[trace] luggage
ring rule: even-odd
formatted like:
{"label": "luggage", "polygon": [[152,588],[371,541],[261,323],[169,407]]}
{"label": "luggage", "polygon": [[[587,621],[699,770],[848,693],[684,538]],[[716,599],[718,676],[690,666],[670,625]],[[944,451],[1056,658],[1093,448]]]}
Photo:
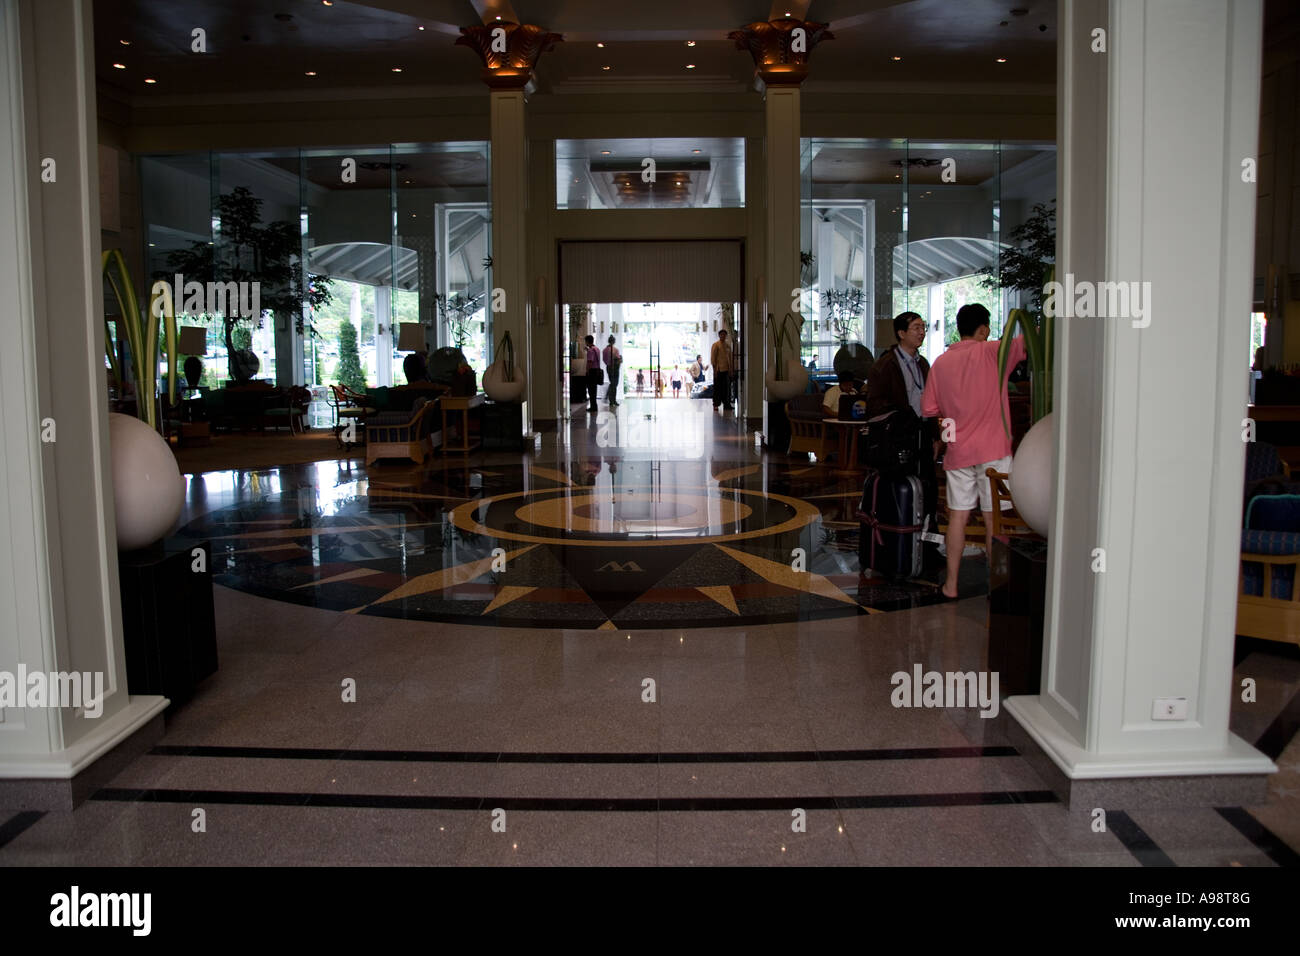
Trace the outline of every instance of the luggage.
{"label": "luggage", "polygon": [[860,523],[859,557],[861,570],[865,572],[869,569],[879,575],[896,578],[910,578],[918,576],[922,571],[923,560],[922,533],[923,529],[924,495],[920,479],[914,475],[890,475],[871,469],[867,474],[857,515]]}
{"label": "luggage", "polygon": [[859,463],[888,475],[917,472],[922,435],[921,421],[910,409],[890,411],[872,418],[866,422],[858,443]]}

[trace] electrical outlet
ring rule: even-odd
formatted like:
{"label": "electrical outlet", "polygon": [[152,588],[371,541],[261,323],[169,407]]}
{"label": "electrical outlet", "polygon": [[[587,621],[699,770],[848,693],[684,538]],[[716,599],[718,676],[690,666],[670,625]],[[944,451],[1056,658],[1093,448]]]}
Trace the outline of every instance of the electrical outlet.
{"label": "electrical outlet", "polygon": [[1188,713],[1187,697],[1176,697],[1174,698],[1157,698],[1153,700],[1152,720],[1186,720]]}

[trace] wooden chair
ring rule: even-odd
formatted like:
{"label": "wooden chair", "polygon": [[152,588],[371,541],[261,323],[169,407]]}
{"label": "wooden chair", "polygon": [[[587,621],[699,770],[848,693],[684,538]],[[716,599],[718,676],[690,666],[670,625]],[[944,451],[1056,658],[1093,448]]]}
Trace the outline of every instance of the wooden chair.
{"label": "wooden chair", "polygon": [[[1279,550],[1294,550],[1292,554],[1264,554],[1248,531],[1243,535],[1243,550],[1239,572],[1239,592],[1236,622],[1236,635],[1300,645],[1300,534],[1276,534],[1277,539],[1295,539]],[[1252,587],[1247,584],[1247,564],[1253,565],[1263,572],[1252,574]],[[1289,583],[1278,571],[1289,568]],[[1261,533],[1256,532],[1254,538],[1260,538]],[[1258,588],[1259,594],[1249,593]]]}
{"label": "wooden chair", "polygon": [[1035,533],[1015,511],[1014,506],[1007,482],[1010,476],[990,467],[985,470],[990,482],[993,508],[991,515],[992,532],[993,536],[1006,535],[1027,535]]}
{"label": "wooden chair", "polygon": [[824,420],[820,395],[799,395],[789,400],[784,408],[790,427],[790,438],[789,453],[813,453],[823,462],[834,448],[834,438]]}

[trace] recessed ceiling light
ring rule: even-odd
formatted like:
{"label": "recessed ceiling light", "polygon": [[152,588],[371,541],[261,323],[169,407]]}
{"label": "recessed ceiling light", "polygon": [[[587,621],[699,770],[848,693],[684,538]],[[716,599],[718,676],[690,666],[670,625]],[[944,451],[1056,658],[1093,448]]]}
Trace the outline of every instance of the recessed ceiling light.
{"label": "recessed ceiling light", "polygon": [[601,153],[603,155],[610,155],[611,150],[602,150]]}
{"label": "recessed ceiling light", "polygon": [[328,6],[334,5],[333,4],[332,0],[322,0],[323,5]]}
{"label": "recessed ceiling light", "polygon": [[702,151],[701,150],[697,148],[698,149],[693,149],[692,152],[694,154],[698,154]]}
{"label": "recessed ceiling light", "polygon": [[156,243],[150,242],[149,245],[151,247],[155,247],[156,245]]}
{"label": "recessed ceiling light", "polygon": [[694,64],[687,64],[685,69],[693,69],[697,66]]}
{"label": "recessed ceiling light", "polygon": [[121,39],[120,38],[119,43],[124,46],[128,46],[131,45],[131,40]]}
{"label": "recessed ceiling light", "polygon": [[143,81],[147,84],[156,84],[156,78],[147,78]]}
{"label": "recessed ceiling light", "polygon": [[307,76],[315,76],[317,75],[316,71],[306,71],[305,74]]}
{"label": "recessed ceiling light", "polygon": [[603,49],[606,45],[602,42],[597,42],[596,46]]}
{"label": "recessed ceiling light", "polygon": [[697,42],[693,40],[689,40],[685,42],[688,47],[695,47]]}
{"label": "recessed ceiling light", "polygon": [[996,62],[1001,63],[1006,63],[1008,59],[1004,58],[997,58]]}
{"label": "recessed ceiling light", "polygon": [[420,31],[425,31],[425,26],[421,25],[416,28]]}
{"label": "recessed ceiling light", "polygon": [[601,67],[603,71],[609,71],[612,67],[608,65],[605,65]]}
{"label": "recessed ceiling light", "polygon": [[394,67],[391,71],[395,73],[400,73],[402,72],[402,68],[398,67]]}
{"label": "recessed ceiling light", "polygon": [[494,18],[498,21],[499,21],[503,18],[499,15],[498,15]]}
{"label": "recessed ceiling light", "polygon": [[891,58],[893,62],[898,62],[902,60],[902,56],[894,56]]}
{"label": "recessed ceiling light", "polygon": [[404,184],[411,184],[412,181],[408,179],[406,180],[404,180]]}

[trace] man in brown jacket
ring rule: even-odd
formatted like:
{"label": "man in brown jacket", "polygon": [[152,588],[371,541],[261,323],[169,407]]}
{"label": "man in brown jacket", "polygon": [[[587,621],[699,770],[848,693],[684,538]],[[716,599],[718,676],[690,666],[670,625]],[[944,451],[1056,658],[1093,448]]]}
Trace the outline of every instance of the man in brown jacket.
{"label": "man in brown jacket", "polygon": [[867,376],[867,417],[875,417],[888,411],[909,408],[920,418],[920,400],[929,372],[929,363],[918,351],[925,338],[927,327],[925,320],[915,312],[903,312],[892,321],[897,342],[874,363]]}
{"label": "man in brown jacket", "polygon": [[[930,369],[929,363],[919,352],[927,331],[926,320],[915,312],[903,312],[892,321],[897,342],[877,360],[868,373],[866,392],[866,417],[872,418],[890,411],[909,410],[921,418],[921,398]],[[921,449],[920,476],[925,492],[925,510],[932,514],[937,504],[937,484],[934,477],[934,461],[939,449],[937,422],[923,422]]]}

